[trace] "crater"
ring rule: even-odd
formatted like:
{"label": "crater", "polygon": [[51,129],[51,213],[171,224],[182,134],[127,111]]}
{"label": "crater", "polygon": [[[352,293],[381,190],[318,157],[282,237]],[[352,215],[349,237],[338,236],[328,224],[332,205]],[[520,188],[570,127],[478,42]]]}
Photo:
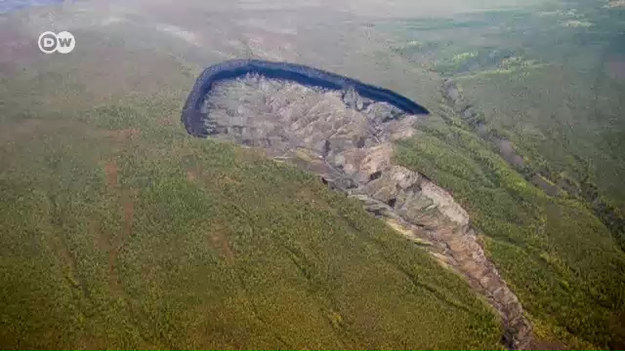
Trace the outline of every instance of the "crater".
{"label": "crater", "polygon": [[[472,288],[484,298],[499,314],[504,331],[503,341],[511,350],[528,348],[532,339],[531,326],[524,316],[521,304],[485,254],[470,223],[468,214],[449,193],[421,174],[392,163],[393,141],[412,136],[412,126],[427,110],[407,99],[389,91],[328,73],[311,69],[303,79],[300,75],[302,65],[294,71],[264,73],[245,66],[238,71],[234,68],[242,64],[237,60],[235,65],[226,65],[227,73],[221,76],[218,70],[209,68],[198,80],[185,106],[182,119],[188,132],[193,135],[230,141],[241,145],[263,149],[269,157],[290,162],[309,172],[317,175],[324,184],[361,201],[367,211],[385,221],[398,232],[428,252],[441,264],[461,274]],[[314,84],[330,75],[330,84]],[[371,90],[384,93],[380,95],[371,94]]]}

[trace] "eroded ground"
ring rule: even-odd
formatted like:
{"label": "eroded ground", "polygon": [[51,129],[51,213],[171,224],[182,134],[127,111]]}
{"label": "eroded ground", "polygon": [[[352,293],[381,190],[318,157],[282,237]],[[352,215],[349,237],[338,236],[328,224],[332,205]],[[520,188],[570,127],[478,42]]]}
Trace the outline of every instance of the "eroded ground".
{"label": "eroded ground", "polygon": [[[3,344],[37,348],[102,348],[113,343],[121,348],[215,348],[261,346],[268,348],[305,346],[363,348],[354,339],[384,348],[496,348],[499,332],[462,281],[432,266],[412,247],[404,247],[349,201],[339,200],[299,172],[213,141],[190,141],[179,124],[180,108],[198,73],[207,66],[233,57],[292,61],[336,72],[397,91],[436,112],[427,120],[417,120],[413,137],[397,141],[392,161],[436,181],[469,213],[485,252],[520,299],[539,339],[569,348],[623,348],[625,257],[606,227],[583,202],[562,192],[548,197],[553,178],[531,182],[505,161],[525,167],[536,165],[563,180],[587,173],[599,177],[598,188],[586,188],[622,200],[621,114],[620,23],[605,14],[623,11],[619,1],[527,2],[468,3],[396,1],[392,8],[377,1],[289,1],[185,2],[173,8],[170,1],[73,1],[0,17],[0,55],[1,187],[3,199],[2,254],[4,313],[10,326],[0,331]],[[316,172],[328,173],[327,181],[344,188],[355,184],[340,179],[370,175],[357,155],[363,142],[342,136],[329,145],[327,159],[315,159],[324,148],[314,143],[285,153],[287,158]],[[487,116],[476,131],[444,101],[443,76],[451,72],[470,105]],[[70,56],[42,56],[34,43],[41,31],[71,29],[80,43]],[[365,194],[380,213],[391,213],[388,201],[401,202],[393,187],[375,190],[373,184],[385,184],[388,146],[380,146],[381,176],[362,187],[384,200]],[[357,131],[374,155],[376,132]],[[462,13],[468,8],[497,10],[449,18],[455,9]],[[175,218],[192,219],[205,232],[195,232]],[[495,134],[502,143],[490,146],[479,136]],[[367,118],[346,112],[344,117],[359,125]],[[324,232],[343,241],[328,248]],[[279,266],[287,281],[263,269]],[[292,329],[294,315],[309,322]],[[602,46],[613,46],[603,65]],[[338,148],[357,145],[352,154]],[[318,294],[306,295],[311,285]],[[522,22],[528,30],[515,30]]]}
{"label": "eroded ground", "polygon": [[517,298],[500,276],[494,265],[485,256],[474,231],[469,224],[469,216],[450,194],[419,173],[393,163],[393,142],[413,136],[412,126],[419,117],[406,114],[387,104],[364,99],[353,91],[334,92],[311,88],[284,81],[268,79],[257,75],[249,75],[244,78],[218,83],[207,97],[203,112],[208,114],[207,126],[213,137],[263,149],[270,156],[278,160],[287,160],[319,175],[324,183],[362,201],[368,211],[385,220],[395,229],[424,248],[443,264],[462,274],[476,291],[483,295],[500,314],[505,331],[506,344],[514,349],[527,348],[531,342],[531,326],[523,315],[523,310]]}

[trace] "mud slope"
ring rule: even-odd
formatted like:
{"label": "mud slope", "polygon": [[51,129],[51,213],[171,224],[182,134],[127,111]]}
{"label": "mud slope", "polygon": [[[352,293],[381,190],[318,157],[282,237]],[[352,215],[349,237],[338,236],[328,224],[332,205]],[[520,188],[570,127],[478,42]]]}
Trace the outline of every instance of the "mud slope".
{"label": "mud slope", "polygon": [[470,226],[467,212],[444,190],[419,173],[392,163],[392,141],[412,136],[412,125],[425,109],[406,103],[404,98],[386,90],[383,95],[371,94],[370,86],[337,76],[345,84],[310,84],[294,79],[282,79],[281,74],[261,75],[244,64],[240,72],[235,68],[224,76],[209,68],[200,78],[188,100],[182,118],[189,133],[196,136],[208,135],[248,146],[261,148],[274,159],[293,163],[320,176],[322,180],[330,186],[362,201],[369,212],[383,219],[391,226],[434,256],[440,263],[461,274],[475,291],[482,295],[499,314],[505,331],[504,342],[511,349],[526,349],[531,341],[531,326],[524,316],[521,304],[502,278],[495,267],[485,256],[474,231]]}

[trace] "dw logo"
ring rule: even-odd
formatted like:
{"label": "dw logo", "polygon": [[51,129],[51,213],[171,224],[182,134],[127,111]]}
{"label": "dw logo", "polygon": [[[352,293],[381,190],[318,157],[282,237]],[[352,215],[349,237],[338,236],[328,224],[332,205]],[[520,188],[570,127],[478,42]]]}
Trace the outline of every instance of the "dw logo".
{"label": "dw logo", "polygon": [[39,49],[45,54],[51,54],[55,52],[58,52],[62,54],[67,54],[73,51],[75,47],[76,43],[73,34],[67,31],[63,31],[57,34],[50,31],[46,31],[39,36],[38,43]]}

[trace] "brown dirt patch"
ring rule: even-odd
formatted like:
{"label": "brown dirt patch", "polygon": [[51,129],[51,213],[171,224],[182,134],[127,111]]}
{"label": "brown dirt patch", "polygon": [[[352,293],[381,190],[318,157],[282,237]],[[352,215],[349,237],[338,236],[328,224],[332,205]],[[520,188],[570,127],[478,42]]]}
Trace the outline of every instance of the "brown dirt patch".
{"label": "brown dirt patch", "polygon": [[115,160],[111,160],[105,163],[104,169],[106,176],[107,184],[112,188],[116,188],[118,184],[118,167]]}
{"label": "brown dirt patch", "polygon": [[123,217],[122,232],[121,234],[109,251],[108,261],[109,279],[109,283],[112,290],[118,292],[123,292],[123,288],[115,267],[118,256],[122,249],[127,238],[132,234],[132,230],[134,214],[134,198],[137,194],[135,190],[126,190],[121,193],[121,197],[122,213]]}
{"label": "brown dirt patch", "polygon": [[99,250],[104,251],[107,255],[108,280],[111,291],[118,294],[123,292],[119,278],[115,269],[115,263],[117,256],[117,251],[114,245],[115,237],[108,232],[101,229],[97,221],[92,221],[90,224],[90,230],[94,235],[94,239],[96,246]]}
{"label": "brown dirt patch", "polygon": [[105,233],[96,226],[94,226],[96,233],[96,245],[101,249],[108,252],[108,278],[111,291],[119,294],[123,294],[124,290],[115,266],[118,256],[122,249],[126,240],[132,233],[134,214],[134,200],[138,194],[137,190],[129,189],[120,189],[118,181],[118,167],[114,158],[107,161],[104,165],[104,169],[106,176],[106,181],[112,196],[121,208],[121,232],[116,235],[113,233]]}
{"label": "brown dirt patch", "polygon": [[134,211],[134,201],[130,197],[126,196],[124,197],[128,197],[123,200],[123,208],[124,222],[123,230],[124,238],[126,238],[131,234],[132,230],[133,219]]}
{"label": "brown dirt patch", "polygon": [[196,169],[189,169],[186,174],[187,176],[187,180],[190,182],[196,182],[199,176],[199,171]]}

